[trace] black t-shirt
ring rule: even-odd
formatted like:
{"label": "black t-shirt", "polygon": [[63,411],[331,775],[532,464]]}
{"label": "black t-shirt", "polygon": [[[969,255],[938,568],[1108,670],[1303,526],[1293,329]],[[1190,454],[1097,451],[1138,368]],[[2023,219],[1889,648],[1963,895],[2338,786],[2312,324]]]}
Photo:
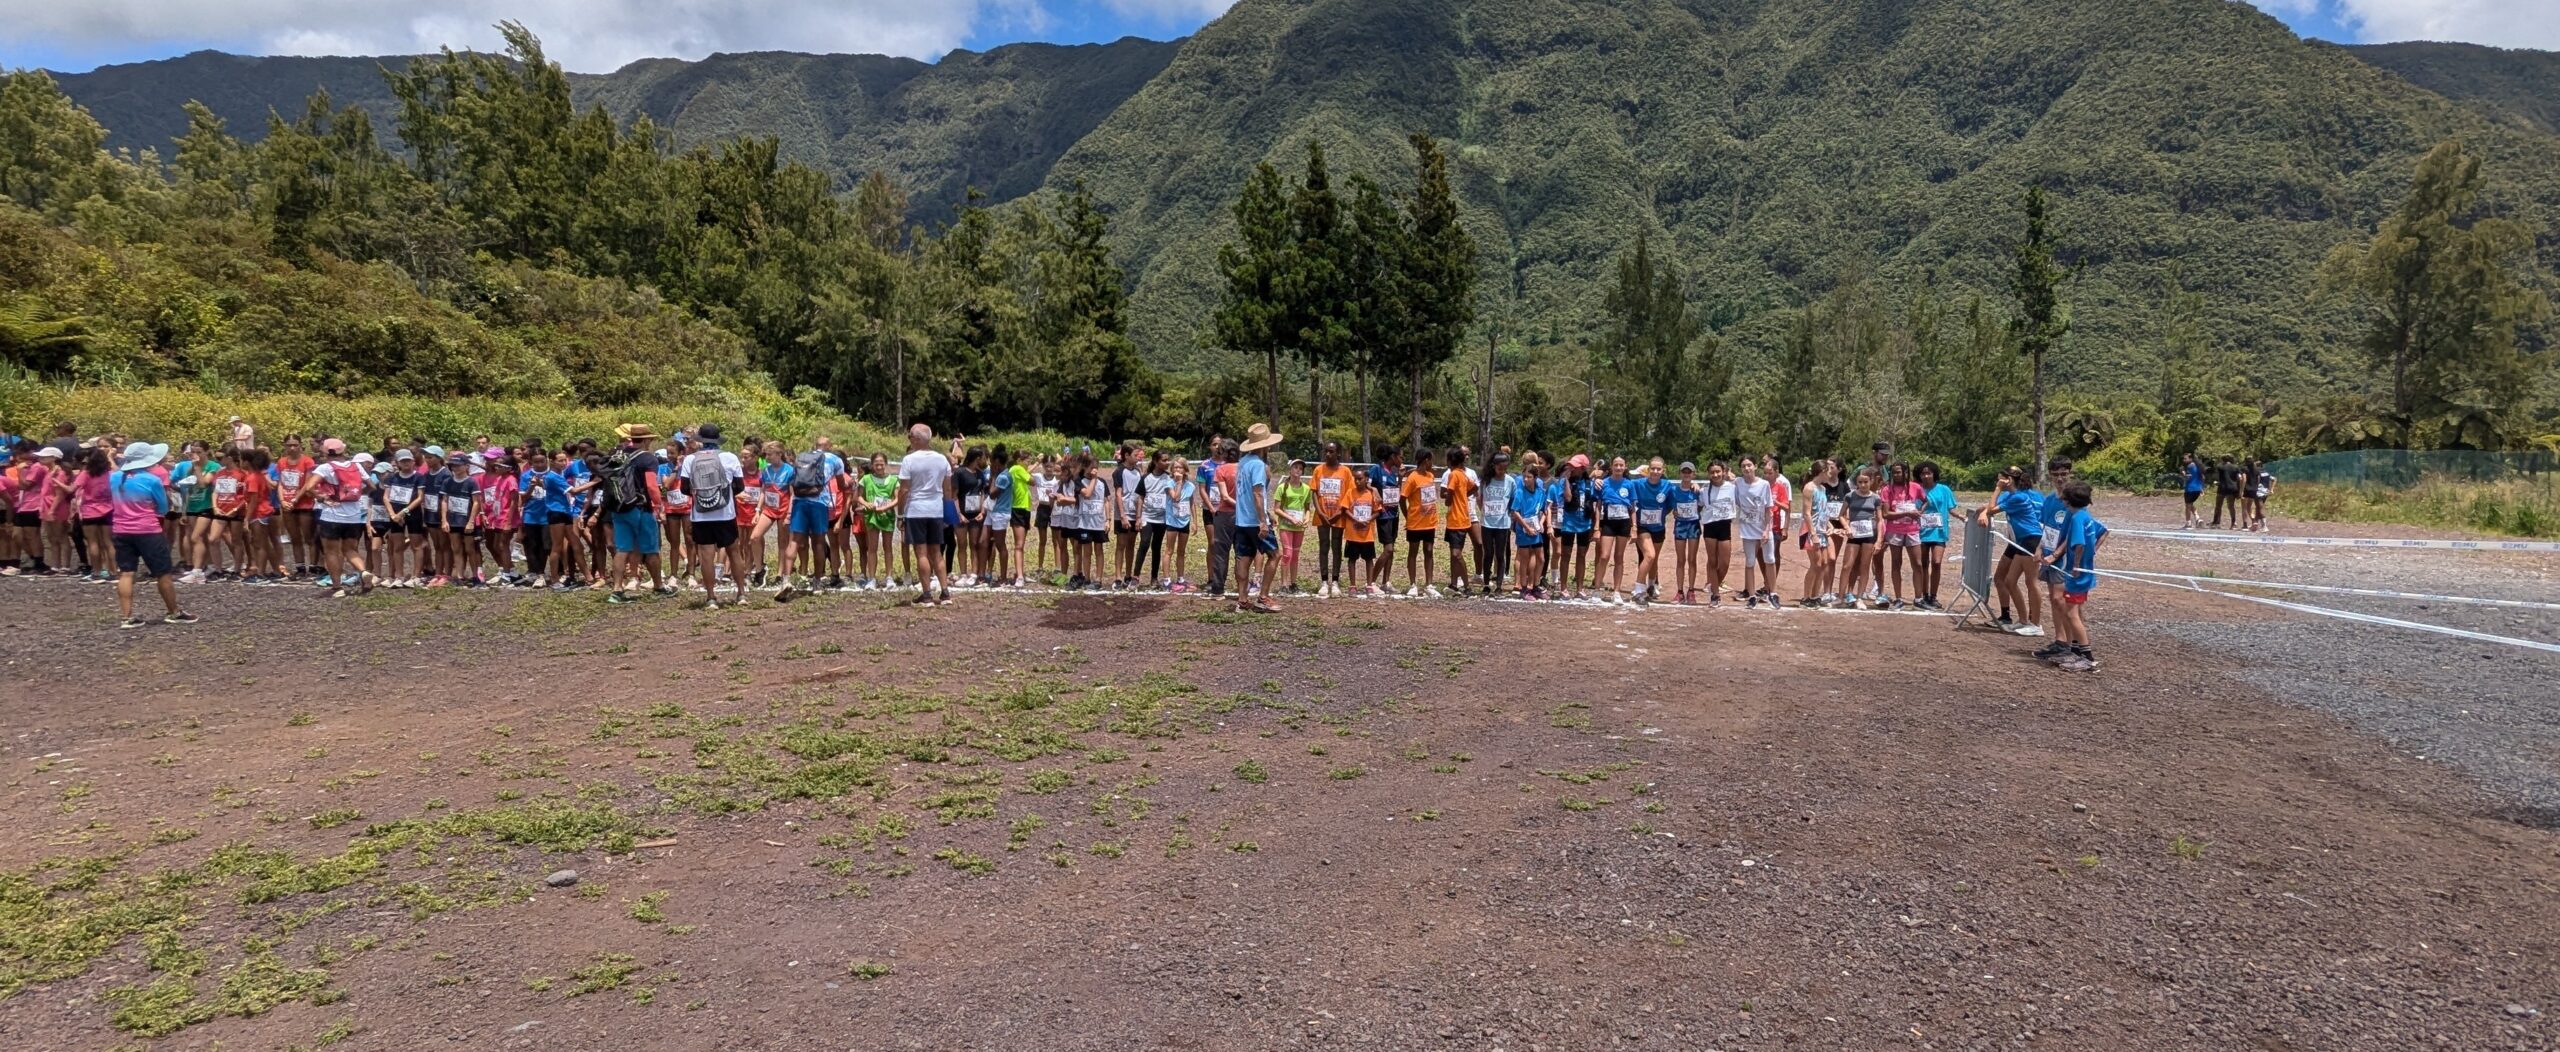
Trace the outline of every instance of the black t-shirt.
{"label": "black t-shirt", "polygon": [[963,520],[975,520],[983,516],[983,510],[974,511],[969,507],[968,498],[979,495],[983,486],[983,481],[979,471],[961,466],[952,472],[952,498],[959,504]]}
{"label": "black t-shirt", "polygon": [[2218,490],[2231,490],[2237,488],[2240,471],[2231,465],[2222,465],[2215,470],[2215,485]]}
{"label": "black t-shirt", "polygon": [[[633,450],[623,468],[625,479],[635,491],[644,494],[642,501],[636,508],[654,508],[644,495],[656,482],[656,471],[662,461],[653,450]],[[599,494],[600,506],[607,514],[627,510],[615,496],[616,488],[612,479],[600,479],[595,492]]]}

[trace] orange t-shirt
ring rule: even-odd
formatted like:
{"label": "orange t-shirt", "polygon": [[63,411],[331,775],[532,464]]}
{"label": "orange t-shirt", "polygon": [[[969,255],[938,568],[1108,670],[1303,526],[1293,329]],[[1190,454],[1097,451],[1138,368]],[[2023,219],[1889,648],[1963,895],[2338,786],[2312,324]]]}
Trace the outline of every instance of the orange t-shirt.
{"label": "orange t-shirt", "polygon": [[1402,516],[1406,530],[1416,532],[1436,531],[1440,527],[1442,515],[1439,487],[1433,475],[1420,469],[1407,472],[1401,487]]}
{"label": "orange t-shirt", "polygon": [[1473,500],[1478,485],[1466,469],[1451,469],[1447,474],[1445,501],[1447,526],[1451,529],[1468,529],[1474,527]]}
{"label": "orange t-shirt", "polygon": [[1326,466],[1319,463],[1313,470],[1311,486],[1315,500],[1316,519],[1324,526],[1345,527],[1349,521],[1347,503],[1354,490],[1354,471],[1349,465]]}
{"label": "orange t-shirt", "polygon": [[1365,485],[1359,485],[1351,490],[1351,495],[1343,504],[1344,526],[1344,541],[1351,543],[1373,543],[1376,539],[1376,493]]}

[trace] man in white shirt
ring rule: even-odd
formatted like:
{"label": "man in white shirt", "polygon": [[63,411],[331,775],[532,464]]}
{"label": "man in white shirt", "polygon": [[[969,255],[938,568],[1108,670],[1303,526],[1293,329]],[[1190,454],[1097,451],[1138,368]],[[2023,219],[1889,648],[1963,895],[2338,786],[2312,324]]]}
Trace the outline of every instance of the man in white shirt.
{"label": "man in white shirt", "polygon": [[716,584],[719,569],[725,562],[734,590],[733,604],[743,605],[747,600],[748,568],[744,565],[746,553],[738,544],[736,496],[743,487],[744,471],[738,456],[719,447],[722,431],[717,424],[704,424],[697,433],[701,448],[685,457],[677,469],[677,479],[691,501],[688,516],[689,537],[706,595],[705,609],[718,609]]}
{"label": "man in white shirt", "polygon": [[923,605],[949,602],[944,546],[947,528],[944,518],[944,492],[952,471],[949,458],[932,448],[933,433],[927,425],[918,422],[909,430],[909,451],[900,461],[898,472],[899,485],[895,502],[899,506],[906,542],[919,568],[918,581],[922,590],[913,603]]}

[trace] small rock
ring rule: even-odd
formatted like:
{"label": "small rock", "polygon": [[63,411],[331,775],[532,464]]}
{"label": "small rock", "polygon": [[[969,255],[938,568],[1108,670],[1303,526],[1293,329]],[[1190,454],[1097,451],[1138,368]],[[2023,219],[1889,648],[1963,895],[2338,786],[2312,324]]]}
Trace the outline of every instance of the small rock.
{"label": "small rock", "polygon": [[510,1028],[510,1033],[524,1033],[544,1024],[538,1020],[530,1020],[518,1024]]}
{"label": "small rock", "polygon": [[2512,1017],[2525,1018],[2534,1016],[2539,1014],[2536,1010],[2521,1004],[2511,1003],[2504,1006],[2505,1012]]}
{"label": "small rock", "polygon": [[548,886],[555,888],[574,886],[580,878],[578,871],[565,869],[548,874],[543,882]]}
{"label": "small rock", "polygon": [[2088,806],[2084,803],[2075,803],[2071,806],[2076,813],[2084,813],[2088,811]]}

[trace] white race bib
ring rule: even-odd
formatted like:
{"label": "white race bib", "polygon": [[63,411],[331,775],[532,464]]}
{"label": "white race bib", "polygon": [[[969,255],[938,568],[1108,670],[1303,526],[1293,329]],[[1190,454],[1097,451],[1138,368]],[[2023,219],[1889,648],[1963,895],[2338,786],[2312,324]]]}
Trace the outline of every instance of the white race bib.
{"label": "white race bib", "polygon": [[413,487],[400,485],[395,485],[386,488],[386,498],[388,503],[392,505],[407,505],[411,500],[414,493]]}
{"label": "white race bib", "polygon": [[236,495],[239,490],[239,479],[231,477],[220,477],[216,480],[214,489],[217,494],[227,497]]}
{"label": "white race bib", "polygon": [[1341,496],[1342,484],[1340,478],[1330,477],[1319,479],[1318,485],[1320,494],[1329,499],[1337,499]]}
{"label": "white race bib", "polygon": [[1922,512],[1919,520],[1920,526],[1925,530],[1937,530],[1945,527],[1945,518],[1940,512]]}
{"label": "white race bib", "polygon": [[1875,522],[1871,520],[1850,520],[1848,524],[1850,536],[1854,539],[1868,539],[1873,537],[1875,533]]}
{"label": "white race bib", "polygon": [[1426,512],[1436,508],[1439,501],[1438,486],[1430,484],[1426,484],[1418,488],[1419,503]]}
{"label": "white race bib", "polygon": [[1909,501],[1897,501],[1894,506],[1894,511],[1898,514],[1907,514],[1917,510],[1917,503]]}
{"label": "white race bib", "polygon": [[1628,505],[1610,504],[1605,506],[1605,517],[1612,521],[1622,521],[1630,518],[1630,509]]}
{"label": "white race bib", "polygon": [[1363,502],[1352,505],[1350,514],[1354,522],[1367,523],[1373,520],[1374,514],[1373,507],[1368,503]]}
{"label": "white race bib", "polygon": [[1694,521],[1700,516],[1699,505],[1695,502],[1675,504],[1675,516],[1682,521]]}
{"label": "white race bib", "polygon": [[1169,501],[1163,492],[1152,492],[1145,497],[1146,509],[1150,514],[1161,515],[1165,510]]}
{"label": "white race bib", "polygon": [[1660,527],[1663,523],[1664,519],[1662,510],[1658,508],[1644,508],[1640,516],[1640,524],[1649,527]]}
{"label": "white race bib", "polygon": [[279,475],[280,485],[287,490],[298,488],[304,474],[298,470],[280,470]]}
{"label": "white race bib", "polygon": [[430,514],[440,511],[443,503],[443,497],[432,493],[424,496],[422,502],[425,511]]}

